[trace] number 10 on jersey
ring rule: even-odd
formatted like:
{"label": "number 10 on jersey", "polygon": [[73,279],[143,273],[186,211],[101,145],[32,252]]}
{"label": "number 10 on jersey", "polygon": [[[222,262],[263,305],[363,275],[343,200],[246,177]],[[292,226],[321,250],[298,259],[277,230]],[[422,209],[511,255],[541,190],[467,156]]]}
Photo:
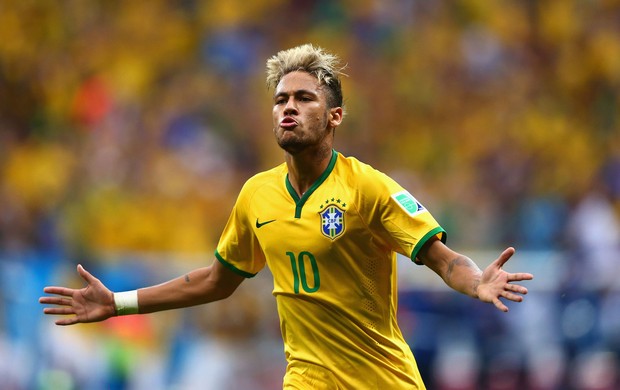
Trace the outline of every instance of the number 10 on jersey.
{"label": "number 10 on jersey", "polygon": [[[292,252],[286,252],[290,259],[294,281],[294,290],[295,294],[299,294],[299,289],[300,285],[306,293],[315,293],[320,287],[320,278],[318,265],[314,256],[312,253],[305,251],[301,251],[298,256]],[[307,271],[307,266],[309,265],[312,271],[313,279],[313,285],[311,288],[308,282]]]}

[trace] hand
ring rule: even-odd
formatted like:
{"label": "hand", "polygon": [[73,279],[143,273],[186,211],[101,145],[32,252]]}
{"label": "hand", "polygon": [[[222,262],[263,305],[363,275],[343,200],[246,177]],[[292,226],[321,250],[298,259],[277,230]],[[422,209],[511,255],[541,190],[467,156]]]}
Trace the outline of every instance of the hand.
{"label": "hand", "polygon": [[522,295],[528,294],[527,288],[517,284],[511,284],[514,282],[533,279],[533,275],[529,273],[508,273],[502,269],[503,265],[514,255],[516,249],[509,247],[494,261],[483,271],[480,282],[477,289],[478,298],[482,301],[492,303],[501,311],[507,312],[508,308],[499,298],[504,298],[516,302],[521,302],[523,299]]}
{"label": "hand", "polygon": [[77,270],[80,276],[87,282],[87,286],[81,289],[74,289],[63,287],[45,287],[44,292],[48,294],[55,294],[60,296],[44,296],[39,299],[39,303],[46,304],[59,305],[56,307],[49,307],[44,309],[44,314],[59,315],[74,315],[55,321],[56,325],[72,325],[78,323],[85,323],[102,321],[116,314],[113,293],[103,285],[100,281],[87,271],[81,265],[77,265]]}

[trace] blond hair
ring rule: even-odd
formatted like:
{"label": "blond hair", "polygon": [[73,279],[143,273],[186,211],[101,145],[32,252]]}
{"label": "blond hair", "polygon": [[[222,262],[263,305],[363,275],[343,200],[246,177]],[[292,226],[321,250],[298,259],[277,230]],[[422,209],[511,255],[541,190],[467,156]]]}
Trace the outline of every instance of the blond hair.
{"label": "blond hair", "polygon": [[269,88],[274,89],[283,77],[287,74],[294,71],[303,71],[315,76],[321,85],[327,87],[328,92],[328,104],[330,108],[335,107],[343,107],[343,97],[340,76],[347,76],[342,72],[345,67],[340,65],[340,61],[337,56],[329,53],[320,47],[316,47],[310,44],[306,44],[289,49],[280,51],[268,60],[266,66],[267,76],[266,81]]}

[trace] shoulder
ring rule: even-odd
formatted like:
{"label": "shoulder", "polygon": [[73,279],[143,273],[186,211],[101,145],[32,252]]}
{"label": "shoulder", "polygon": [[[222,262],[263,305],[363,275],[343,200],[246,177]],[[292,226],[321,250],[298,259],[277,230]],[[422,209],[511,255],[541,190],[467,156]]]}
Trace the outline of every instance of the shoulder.
{"label": "shoulder", "polygon": [[350,156],[345,156],[339,152],[338,154],[337,167],[342,174],[346,175],[350,175],[362,179],[369,177],[371,178],[380,172],[374,168],[370,165],[361,161],[354,157]]}
{"label": "shoulder", "polygon": [[286,165],[283,163],[273,168],[265,171],[263,171],[258,173],[249,178],[244,184],[240,192],[240,196],[250,196],[260,189],[266,187],[264,186],[273,185],[278,182],[279,179],[283,180],[287,172]]}
{"label": "shoulder", "polygon": [[395,181],[386,174],[370,165],[361,161],[354,157],[346,157],[339,153],[338,168],[341,177],[348,181],[356,188],[363,193],[373,193],[377,191],[394,191],[402,189]]}

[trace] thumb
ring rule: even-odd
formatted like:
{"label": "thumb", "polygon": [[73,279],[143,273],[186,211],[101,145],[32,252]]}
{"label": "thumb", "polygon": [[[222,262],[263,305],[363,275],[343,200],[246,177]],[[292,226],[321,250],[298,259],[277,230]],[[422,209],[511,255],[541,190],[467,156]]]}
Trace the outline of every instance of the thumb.
{"label": "thumb", "polygon": [[503,251],[500,255],[499,258],[494,261],[494,265],[500,268],[514,255],[515,251],[514,247],[509,247]]}
{"label": "thumb", "polygon": [[94,276],[84,269],[82,265],[78,263],[77,268],[77,270],[79,274],[89,285],[96,281],[97,280]]}

